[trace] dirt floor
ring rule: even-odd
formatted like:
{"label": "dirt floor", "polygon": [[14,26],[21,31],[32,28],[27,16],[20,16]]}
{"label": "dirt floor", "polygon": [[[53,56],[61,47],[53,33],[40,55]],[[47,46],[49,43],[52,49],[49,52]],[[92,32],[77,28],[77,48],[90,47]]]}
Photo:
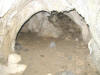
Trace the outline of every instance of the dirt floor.
{"label": "dirt floor", "polygon": [[91,64],[91,59],[89,55],[89,51],[87,47],[85,46],[83,46],[82,42],[72,40],[65,38],[67,39],[62,39],[46,38],[38,37],[35,35],[31,33],[20,33],[20,34],[16,42],[17,42],[16,47],[16,52],[22,56],[22,59],[21,63],[26,64],[28,66],[24,73],[22,74],[25,75],[98,75],[98,73],[95,68],[95,66],[94,66],[92,62]]}

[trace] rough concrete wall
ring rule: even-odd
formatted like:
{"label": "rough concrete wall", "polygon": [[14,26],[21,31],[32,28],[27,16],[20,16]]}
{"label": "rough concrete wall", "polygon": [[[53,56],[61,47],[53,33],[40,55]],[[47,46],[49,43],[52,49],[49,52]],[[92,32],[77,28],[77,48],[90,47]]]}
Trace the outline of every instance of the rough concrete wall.
{"label": "rough concrete wall", "polygon": [[82,34],[83,39],[86,44],[89,42],[91,37],[88,25],[86,23],[83,17],[79,15],[77,11],[74,10],[70,12],[64,12],[64,14],[65,14],[71,18],[77,25],[81,28]]}
{"label": "rough concrete wall", "polygon": [[89,1],[85,0],[84,1],[82,0],[77,0],[79,1],[72,0],[71,2],[72,4],[80,14],[84,17],[86,22],[87,22],[88,25],[89,23],[89,27],[92,37],[91,41],[89,43],[89,47],[90,53],[93,57],[94,62],[95,62],[98,69],[100,72],[100,63],[99,65],[100,61],[100,28],[99,30],[100,26],[100,10],[99,12],[100,8],[99,9],[100,5],[100,1],[98,0],[87,0]]}
{"label": "rough concrete wall", "polygon": [[[35,9],[33,8],[36,8],[38,4],[39,3],[35,1],[34,3],[34,1],[29,3],[26,1],[25,0],[21,6],[19,2],[19,4],[15,5],[15,7],[11,6],[14,7],[6,13],[4,17],[4,14],[1,19],[0,17],[0,24],[3,24],[0,26],[4,27],[1,29],[1,33],[2,31],[0,38],[1,36],[2,40],[1,38],[2,42],[0,42],[1,48],[0,47],[1,52],[0,53],[4,56],[8,56],[10,52],[11,53],[13,49],[14,51],[14,42],[16,41],[14,41],[16,38],[17,33],[21,27],[24,22],[31,16],[35,13],[39,12],[37,11],[46,10],[43,8],[42,7],[40,4],[39,8]],[[20,5],[18,6],[16,5]],[[17,8],[19,7],[19,9]],[[25,4],[27,5],[24,5]]]}

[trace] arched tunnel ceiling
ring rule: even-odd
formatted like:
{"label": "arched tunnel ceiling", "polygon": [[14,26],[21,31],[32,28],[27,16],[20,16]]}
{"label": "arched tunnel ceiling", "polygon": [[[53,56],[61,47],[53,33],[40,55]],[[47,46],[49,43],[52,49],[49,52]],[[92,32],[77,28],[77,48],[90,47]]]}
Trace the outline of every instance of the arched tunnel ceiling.
{"label": "arched tunnel ceiling", "polygon": [[25,7],[28,5],[30,6],[28,6],[30,9],[28,11],[30,10],[31,13],[31,10],[35,10],[34,8],[32,9],[32,6],[35,6],[36,9],[39,9],[49,11],[55,10],[60,11],[66,11],[64,10],[68,11],[73,9],[77,9],[75,10],[84,17],[86,22],[87,22],[87,24],[91,25],[95,25],[97,21],[97,16],[98,14],[96,13],[99,13],[99,7],[98,9],[99,5],[99,2],[100,4],[99,0],[87,0],[89,1],[85,0],[41,0],[43,1],[39,0],[38,1],[36,0],[9,0],[11,1],[5,0],[0,0],[0,17],[3,17],[9,10],[13,10],[14,13],[12,13],[14,14],[9,16],[13,16],[23,9]]}
{"label": "arched tunnel ceiling", "polygon": [[[8,18],[9,17],[8,19],[11,19],[15,16],[17,15],[17,17],[19,13],[22,17],[23,18],[28,19],[31,15],[35,13],[42,10],[50,11],[54,10],[61,11],[68,11],[73,9],[77,9],[75,10],[84,17],[86,22],[87,22],[87,24],[91,25],[90,28],[92,29],[90,29],[93,34],[92,34],[95,39],[96,40],[98,40],[98,41],[95,41],[99,44],[100,47],[99,41],[98,43],[99,40],[100,40],[98,35],[95,38],[95,36],[97,33],[98,32],[93,30],[98,30],[99,32],[98,28],[99,26],[100,27],[98,24],[100,23],[98,23],[99,21],[99,10],[98,6],[99,8],[99,2],[100,4],[99,0],[76,0],[78,1],[74,0],[41,0],[43,1],[39,0],[38,1],[36,0],[9,0],[11,1],[5,0],[0,0],[0,17],[4,17],[3,16],[8,14]],[[27,15],[28,15],[27,17],[28,18],[25,18],[26,16]],[[97,27],[94,27],[95,24]],[[29,16],[28,14],[30,14]],[[24,19],[23,21],[25,21]]]}
{"label": "arched tunnel ceiling", "polygon": [[99,5],[99,0],[87,0],[89,1],[85,0],[76,0],[78,1],[74,0],[52,0],[54,1],[50,0],[41,0],[43,1],[39,0],[38,1],[36,0],[9,0],[11,1],[4,0],[0,0],[0,17],[2,17],[6,14],[8,10],[12,9],[16,10],[16,13],[21,10],[23,9],[20,9],[24,7],[28,4],[31,3],[32,4],[33,3],[36,7],[36,9],[41,8],[42,8],[47,11],[57,10],[58,11],[66,11],[64,10],[68,11],[74,9],[76,9],[80,15],[81,14],[84,18],[85,17],[86,22],[91,25],[91,21],[92,23],[94,19],[95,21],[94,17],[95,19],[96,15],[95,13],[98,11],[99,8],[97,8]]}
{"label": "arched tunnel ceiling", "polygon": [[[21,27],[24,22],[30,17],[34,14],[42,10],[49,11],[55,10],[60,11],[69,11],[73,9],[74,9],[82,16],[83,16],[86,22],[89,26],[90,31],[92,35],[92,39],[89,44],[90,51],[91,50],[93,50],[95,58],[97,58],[96,60],[97,66],[99,65],[98,69],[99,69],[100,72],[100,64],[98,64],[98,61],[100,61],[100,55],[99,57],[100,53],[100,7],[99,9],[100,5],[100,0],[0,0],[0,25],[1,23],[0,29],[3,29],[1,30],[0,30],[0,43],[1,47],[0,50],[2,50],[1,54],[2,53],[6,53],[4,54],[7,55],[10,53],[6,51],[10,51],[13,47],[14,49],[14,45],[12,45],[12,41],[14,43],[15,38],[18,31]],[[1,41],[2,39],[3,41],[2,43]],[[9,43],[8,41],[9,38]]]}

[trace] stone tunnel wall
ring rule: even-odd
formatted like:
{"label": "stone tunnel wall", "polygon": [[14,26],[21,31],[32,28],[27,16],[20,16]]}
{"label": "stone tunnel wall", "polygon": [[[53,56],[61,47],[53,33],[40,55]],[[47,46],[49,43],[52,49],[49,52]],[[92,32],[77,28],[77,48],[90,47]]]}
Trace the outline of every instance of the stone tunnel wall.
{"label": "stone tunnel wall", "polygon": [[[93,56],[95,60],[95,63],[98,65],[100,65],[99,62],[100,64],[100,56],[99,58],[100,54],[100,24],[99,26],[100,22],[100,1],[98,0],[41,0],[43,1],[39,0],[38,1],[36,0],[0,0],[0,53],[1,53],[0,55],[4,55],[5,57],[9,55],[12,51],[13,49],[14,51],[14,44],[17,33],[25,21],[34,14],[38,12],[43,10],[48,11],[49,11],[49,12],[53,10],[62,11],[69,11],[75,9],[80,15],[84,17],[85,21],[89,26],[90,31],[92,36],[90,43],[89,41],[89,46],[90,52]],[[97,68],[100,68],[100,66],[97,66]]]}
{"label": "stone tunnel wall", "polygon": [[[84,39],[84,43],[86,41],[88,42],[89,36],[88,38],[89,34],[88,32],[90,32],[86,30],[88,30],[88,26],[87,28],[83,28],[88,25],[84,22],[84,24],[80,23],[80,22],[81,21],[77,21],[76,23],[73,21],[71,19],[68,15],[70,15],[70,14],[66,12],[66,14],[63,12],[52,11],[51,13],[45,12],[46,11],[42,11],[34,15],[28,20],[27,20],[23,26],[22,25],[21,32],[30,32],[35,33],[39,36],[44,37],[61,38],[67,38],[75,40],[76,39],[80,41],[83,41]],[[81,22],[84,21],[81,17],[80,15],[77,14],[77,13],[74,9],[72,12],[71,10],[71,13],[74,12],[76,13],[76,15],[78,15],[79,18],[81,18],[82,21]],[[82,32],[84,33],[83,38],[82,36]],[[87,32],[88,36],[86,34]],[[82,30],[84,31],[81,31]],[[86,40],[85,39],[86,37]]]}

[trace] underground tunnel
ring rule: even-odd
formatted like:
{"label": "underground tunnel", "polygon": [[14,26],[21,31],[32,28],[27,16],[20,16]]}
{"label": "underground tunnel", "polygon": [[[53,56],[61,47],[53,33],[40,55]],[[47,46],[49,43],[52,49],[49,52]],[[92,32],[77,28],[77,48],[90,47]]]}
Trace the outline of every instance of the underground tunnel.
{"label": "underground tunnel", "polygon": [[89,54],[89,51],[86,42],[83,40],[82,31],[81,27],[74,22],[70,17],[63,12],[52,11],[52,12],[41,11],[31,16],[22,26],[17,34],[15,46],[15,52],[21,55],[22,57],[22,61],[20,61],[28,66],[24,73],[24,75],[33,75],[31,74],[38,75],[98,75],[97,71],[95,67],[91,61]]}
{"label": "underground tunnel", "polygon": [[13,74],[22,75],[33,75],[31,74],[40,75],[99,75],[100,71],[100,19],[100,11],[99,7],[100,3],[99,0],[69,0],[18,0],[0,0],[0,74],[5,75]]}

